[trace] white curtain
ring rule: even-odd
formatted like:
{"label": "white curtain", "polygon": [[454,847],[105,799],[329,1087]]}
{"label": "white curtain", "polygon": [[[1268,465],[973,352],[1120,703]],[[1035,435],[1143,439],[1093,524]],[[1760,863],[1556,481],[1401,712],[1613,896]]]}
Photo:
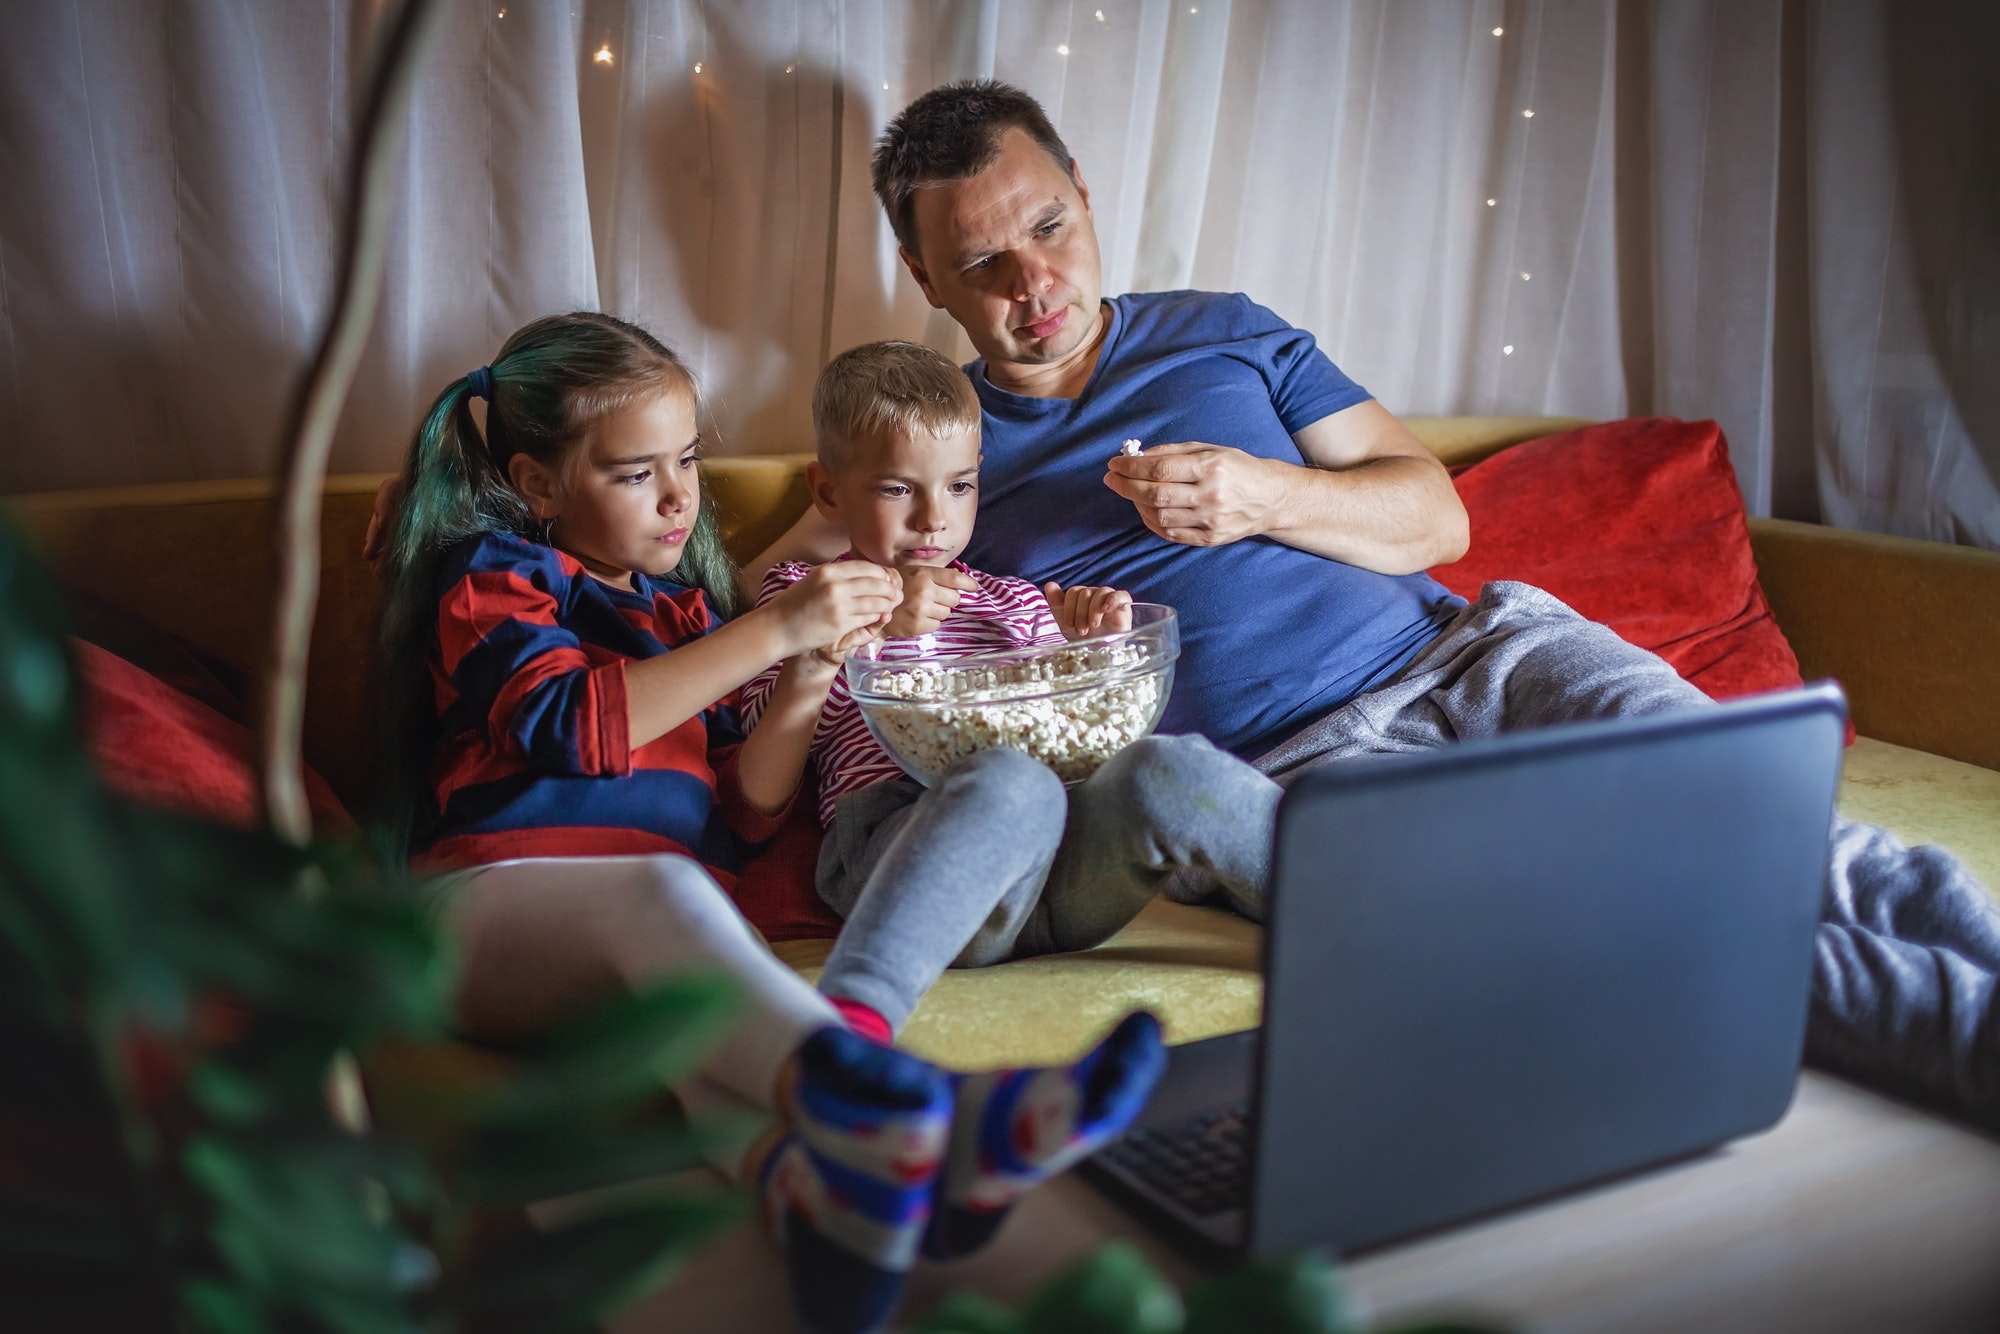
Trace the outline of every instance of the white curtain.
{"label": "white curtain", "polygon": [[[454,0],[429,57],[412,120],[387,298],[334,455],[342,471],[394,467],[423,404],[529,317],[595,306],[645,322],[693,358],[705,385],[713,444],[721,453],[805,449],[810,380],[828,353],[877,336],[916,336],[961,356],[969,349],[901,271],[866,178],[871,142],[894,111],[937,82],[991,74],[1039,96],[1078,157],[1094,203],[1110,292],[1186,286],[1244,291],[1318,334],[1332,357],[1397,412],[1711,415],[1723,423],[1752,510],[1991,546],[2000,542],[2000,11],[1988,0],[1911,4],[1878,0],[772,0]],[[327,308],[347,128],[382,6],[362,0],[24,0],[0,25],[0,491],[249,475],[269,470],[280,416]]]}

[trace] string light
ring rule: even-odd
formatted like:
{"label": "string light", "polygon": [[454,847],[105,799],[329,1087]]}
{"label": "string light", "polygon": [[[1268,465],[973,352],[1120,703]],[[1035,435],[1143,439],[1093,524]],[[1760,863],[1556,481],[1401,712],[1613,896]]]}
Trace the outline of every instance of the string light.
{"label": "string light", "polygon": [[1532,119],[1536,113],[1531,109],[1524,109],[1523,114],[1522,112],[1524,118]]}
{"label": "string light", "polygon": [[610,65],[614,63],[614,55],[608,42],[595,51],[593,59],[597,64]]}
{"label": "string light", "polygon": [[1492,29],[1492,36],[1499,37],[1503,35],[1504,31],[1503,27],[1496,27]]}
{"label": "string light", "polygon": [[1515,350],[1513,345],[1504,345],[1502,350],[1504,355],[1511,356]]}
{"label": "string light", "polygon": [[882,84],[883,91],[890,91],[890,84],[886,81]]}
{"label": "string light", "polygon": [[507,16],[507,10],[504,7],[496,12],[496,18],[503,19]]}
{"label": "string light", "polygon": [[1098,22],[1106,22],[1104,13],[1101,9],[1094,12],[1094,16]]}
{"label": "string light", "polygon": [[1485,202],[1486,206],[1490,208],[1497,205],[1497,199],[1493,198],[1488,198]]}
{"label": "string light", "polygon": [[1520,274],[1522,281],[1527,281],[1531,280],[1531,273],[1524,271]]}
{"label": "string light", "polygon": [[789,63],[785,68],[785,73],[790,74],[794,72],[795,66]]}
{"label": "string light", "polygon": [[703,71],[703,63],[698,61],[693,66],[693,74],[700,75]]}
{"label": "string light", "polygon": [[1070,47],[1065,44],[1057,46],[1056,50],[1059,55],[1066,57],[1070,54]]}

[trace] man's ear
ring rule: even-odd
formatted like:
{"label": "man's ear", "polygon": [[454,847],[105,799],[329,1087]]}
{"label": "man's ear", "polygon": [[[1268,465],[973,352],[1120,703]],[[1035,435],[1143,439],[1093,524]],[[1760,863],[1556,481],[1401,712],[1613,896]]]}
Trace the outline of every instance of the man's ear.
{"label": "man's ear", "polygon": [[513,488],[522,498],[537,519],[548,520],[557,516],[560,497],[556,481],[550,470],[523,452],[517,452],[508,461],[509,480]]}
{"label": "man's ear", "polygon": [[944,304],[932,283],[920,259],[905,247],[899,247],[898,254],[902,261],[921,289],[930,305],[935,309],[944,309]]}
{"label": "man's ear", "polygon": [[1086,216],[1092,216],[1089,190],[1081,171],[1080,163],[1072,156],[1070,173],[1083,205]]}
{"label": "man's ear", "polygon": [[815,460],[806,463],[806,478],[810,497],[816,510],[823,518],[836,523],[840,522],[839,504],[832,473],[822,464]]}

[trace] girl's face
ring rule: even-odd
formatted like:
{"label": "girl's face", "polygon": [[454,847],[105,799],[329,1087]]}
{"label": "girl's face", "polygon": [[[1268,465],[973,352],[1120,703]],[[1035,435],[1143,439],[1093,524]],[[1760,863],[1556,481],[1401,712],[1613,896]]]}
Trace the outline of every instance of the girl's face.
{"label": "girl's face", "polygon": [[665,576],[677,568],[698,512],[700,496],[696,463],[699,442],[690,395],[670,390],[603,420],[576,443],[559,473],[518,454],[510,462],[512,481],[538,518],[551,519],[550,543],[573,556],[595,577],[614,586],[634,588],[633,575]]}

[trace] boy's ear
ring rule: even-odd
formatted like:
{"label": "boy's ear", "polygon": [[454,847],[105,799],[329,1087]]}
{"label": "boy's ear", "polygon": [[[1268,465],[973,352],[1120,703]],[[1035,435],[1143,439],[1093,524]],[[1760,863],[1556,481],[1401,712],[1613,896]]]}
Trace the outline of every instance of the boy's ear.
{"label": "boy's ear", "polygon": [[806,478],[810,497],[815,508],[822,517],[835,522],[839,521],[839,505],[833,474],[820,462],[813,460],[806,463]]}
{"label": "boy's ear", "polygon": [[556,480],[549,470],[525,453],[517,452],[508,461],[509,480],[515,491],[521,496],[537,519],[546,520],[557,516],[559,497]]}

